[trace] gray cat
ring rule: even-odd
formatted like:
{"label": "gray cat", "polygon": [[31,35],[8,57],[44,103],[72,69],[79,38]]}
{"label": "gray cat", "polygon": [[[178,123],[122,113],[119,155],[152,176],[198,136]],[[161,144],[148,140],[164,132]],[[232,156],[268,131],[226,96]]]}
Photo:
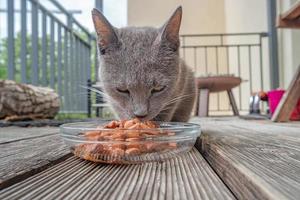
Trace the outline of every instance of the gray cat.
{"label": "gray cat", "polygon": [[158,29],[149,27],[128,27],[118,29],[112,26],[104,16],[97,9],[93,9],[92,16],[95,28],[98,38],[98,49],[100,65],[99,72],[99,76],[103,85],[104,94],[108,99],[114,110],[121,119],[129,119],[137,117],[143,120],[172,121],[188,122],[194,104],[196,93],[195,83],[193,73],[179,57],[179,32],[182,14],[182,8],[178,7],[171,17],[163,27]]}

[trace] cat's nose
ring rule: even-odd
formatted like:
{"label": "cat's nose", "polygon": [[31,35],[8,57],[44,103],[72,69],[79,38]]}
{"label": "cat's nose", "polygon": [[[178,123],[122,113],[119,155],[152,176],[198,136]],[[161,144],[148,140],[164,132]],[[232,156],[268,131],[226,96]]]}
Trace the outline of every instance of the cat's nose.
{"label": "cat's nose", "polygon": [[148,110],[146,106],[140,104],[136,104],[135,109],[133,111],[134,116],[137,118],[141,119],[145,118],[148,114]]}
{"label": "cat's nose", "polygon": [[135,114],[136,119],[137,118],[140,118],[141,119],[146,117],[147,115],[148,114],[140,115]]}
{"label": "cat's nose", "polygon": [[141,119],[146,117],[148,113],[147,114],[147,110],[141,109],[143,110],[140,109],[133,112],[133,114],[134,114],[136,118],[140,118]]}

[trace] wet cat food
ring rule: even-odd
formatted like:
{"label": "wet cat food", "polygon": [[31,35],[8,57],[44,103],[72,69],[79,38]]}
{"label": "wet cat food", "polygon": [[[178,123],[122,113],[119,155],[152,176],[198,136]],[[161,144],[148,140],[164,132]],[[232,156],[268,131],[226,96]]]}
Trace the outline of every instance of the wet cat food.
{"label": "wet cat food", "polygon": [[105,125],[97,127],[96,130],[87,131],[81,134],[87,142],[76,146],[73,151],[75,155],[90,161],[110,163],[131,163],[133,158],[136,163],[139,159],[144,160],[146,156],[150,157],[158,153],[166,152],[177,148],[177,143],[161,140],[155,142],[155,138],[160,138],[176,135],[172,131],[156,129],[160,126],[154,122],[150,121],[143,122],[138,119],[133,119],[131,120],[111,121]]}

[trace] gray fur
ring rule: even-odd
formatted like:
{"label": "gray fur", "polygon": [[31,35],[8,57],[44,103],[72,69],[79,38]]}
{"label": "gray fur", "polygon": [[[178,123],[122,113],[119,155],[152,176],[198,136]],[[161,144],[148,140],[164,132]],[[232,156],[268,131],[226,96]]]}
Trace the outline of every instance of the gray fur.
{"label": "gray fur", "polygon": [[[179,7],[165,25],[161,29],[146,27],[129,27],[117,29],[112,27],[102,14],[98,11],[94,9],[92,13],[96,31],[98,35],[98,44],[100,65],[99,76],[102,82],[104,91],[117,115],[122,119],[129,119],[137,116],[144,116],[143,120],[177,121],[188,122],[195,100],[195,85],[193,73],[179,57],[179,38],[178,34],[181,17],[181,7]],[[156,88],[160,89],[166,87],[161,92],[151,93],[152,89]],[[130,93],[124,93],[127,89]]]}

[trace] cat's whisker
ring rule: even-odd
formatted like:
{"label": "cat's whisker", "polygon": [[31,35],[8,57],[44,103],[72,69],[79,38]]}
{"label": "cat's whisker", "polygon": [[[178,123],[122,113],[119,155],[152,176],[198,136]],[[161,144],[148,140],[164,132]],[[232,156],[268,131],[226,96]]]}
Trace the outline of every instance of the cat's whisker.
{"label": "cat's whisker", "polygon": [[184,95],[178,96],[172,99],[164,104],[164,107],[171,104],[175,103],[184,99],[186,99],[191,97],[195,94],[191,94],[187,95]]}
{"label": "cat's whisker", "polygon": [[89,90],[94,92],[98,94],[100,94],[104,97],[108,99],[113,100],[112,98],[105,93],[94,88],[85,86],[81,86],[81,87]]}
{"label": "cat's whisker", "polygon": [[161,111],[165,111],[168,110],[174,106],[172,105],[168,105],[164,107],[163,108]]}

